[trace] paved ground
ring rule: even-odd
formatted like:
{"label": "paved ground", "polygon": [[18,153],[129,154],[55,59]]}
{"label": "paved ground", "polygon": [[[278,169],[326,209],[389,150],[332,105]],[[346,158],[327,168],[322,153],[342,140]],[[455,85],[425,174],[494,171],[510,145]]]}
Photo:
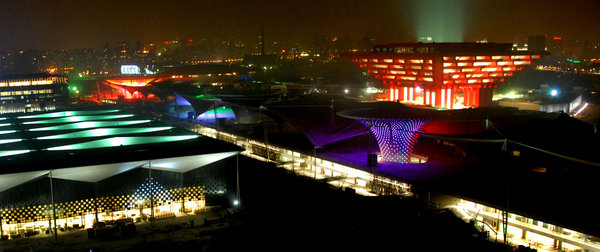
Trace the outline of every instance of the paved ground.
{"label": "paved ground", "polygon": [[[239,223],[232,222],[234,218],[226,218],[227,211],[220,211],[222,212],[194,214],[167,219],[159,220],[153,223],[144,222],[136,224],[136,232],[135,236],[129,237],[121,237],[117,236],[111,239],[88,239],[87,230],[59,232],[57,242],[52,234],[45,234],[27,238],[21,238],[0,242],[0,251],[103,251],[135,251],[150,247],[154,244],[177,243],[192,241],[196,242],[209,241],[219,230],[223,230],[231,227]],[[192,220],[195,226],[190,225]]]}

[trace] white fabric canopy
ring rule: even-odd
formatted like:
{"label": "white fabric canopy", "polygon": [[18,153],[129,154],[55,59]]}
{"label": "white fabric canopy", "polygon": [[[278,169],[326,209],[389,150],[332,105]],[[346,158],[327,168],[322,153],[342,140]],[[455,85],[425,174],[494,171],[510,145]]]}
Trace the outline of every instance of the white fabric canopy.
{"label": "white fabric canopy", "polygon": [[13,187],[17,186],[21,184],[48,174],[50,170],[45,170],[41,171],[38,171],[19,173],[0,175],[0,192],[6,191],[7,190]]}
{"label": "white fabric canopy", "polygon": [[239,152],[234,151],[227,152],[178,157],[150,160],[145,160],[86,166],[59,169],[7,174],[0,175],[0,192],[4,191],[42,176],[48,175],[52,171],[52,178],[88,182],[97,182],[102,180],[139,167],[180,173],[184,173],[235,155]]}
{"label": "white fabric canopy", "polygon": [[154,160],[150,163],[146,163],[141,167],[146,168],[150,168],[156,170],[161,170],[180,173],[184,173],[189,171],[223,159],[230,157],[238,153],[234,151],[232,152],[228,152],[208,154],[191,156],[174,158],[168,158],[164,159]]}

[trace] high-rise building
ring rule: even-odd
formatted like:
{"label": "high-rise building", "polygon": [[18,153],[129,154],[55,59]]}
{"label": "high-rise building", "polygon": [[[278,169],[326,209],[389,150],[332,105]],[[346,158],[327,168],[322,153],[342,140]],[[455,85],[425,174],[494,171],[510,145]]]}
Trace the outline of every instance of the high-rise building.
{"label": "high-rise building", "polygon": [[543,51],[512,51],[512,44],[486,43],[404,43],[394,44],[375,45],[373,52],[348,54],[341,55],[349,58],[376,78],[381,80],[389,90],[389,100],[446,108],[477,107],[491,104],[494,88],[515,72],[547,53]]}
{"label": "high-rise building", "polygon": [[66,76],[46,74],[29,74],[25,75],[13,75],[0,78],[0,113],[30,112],[39,111],[53,110],[61,106],[69,104],[68,82]]}

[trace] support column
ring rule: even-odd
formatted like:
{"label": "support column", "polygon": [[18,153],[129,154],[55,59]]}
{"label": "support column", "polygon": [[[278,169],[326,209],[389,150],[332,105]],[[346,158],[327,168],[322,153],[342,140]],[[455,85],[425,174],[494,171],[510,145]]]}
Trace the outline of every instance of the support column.
{"label": "support column", "polygon": [[558,251],[562,250],[562,241],[560,240],[556,240],[555,238],[553,247],[558,250],[560,250]]}
{"label": "support column", "polygon": [[[442,97],[446,95],[444,94],[446,93],[441,91],[444,90],[440,88],[436,88],[434,93],[435,95],[433,100],[435,101],[434,103],[436,107],[447,107],[442,102]],[[445,96],[444,98],[443,100],[445,100]]]}
{"label": "support column", "polygon": [[479,106],[487,106],[489,105],[487,101],[487,89],[489,89],[485,86],[481,86],[479,90]]}
{"label": "support column", "polygon": [[236,187],[237,193],[236,197],[237,203],[237,207],[241,207],[240,187],[239,167],[239,154],[240,153],[236,154]]}
{"label": "support column", "polygon": [[430,98],[430,91],[429,89],[425,89],[423,90],[424,96],[423,101],[423,105],[429,105],[431,103]]}
{"label": "support column", "polygon": [[480,100],[479,102],[480,94],[480,88],[478,87],[476,87],[474,88],[473,97],[474,95],[473,100],[473,106],[475,107],[479,107],[480,105]]}
{"label": "support column", "polygon": [[410,87],[409,90],[409,101],[414,101],[415,95],[415,89],[414,87]]}
{"label": "support column", "polygon": [[456,87],[452,86],[450,86],[452,87],[448,89],[449,97],[448,95],[449,99],[449,108],[452,109],[453,109],[454,102],[455,96]]}
{"label": "support column", "polygon": [[403,90],[403,101],[408,101],[408,87],[404,87],[402,88]]}
{"label": "support column", "polygon": [[394,89],[395,88],[391,87],[389,89],[389,99],[390,101],[394,101]]}
{"label": "support column", "polygon": [[466,87],[465,89],[464,87],[463,103],[464,103],[463,105],[467,107],[470,107],[471,103],[471,96],[470,87]]}
{"label": "support column", "polygon": [[0,206],[0,239],[2,238],[3,234],[2,220],[3,220],[2,216],[3,212],[2,208]]}
{"label": "support column", "polygon": [[51,198],[52,210],[53,216],[52,216],[54,224],[54,233],[56,243],[58,241],[57,232],[57,227],[56,214],[56,210],[54,200],[53,189],[52,176],[52,172],[51,170],[49,174],[50,182],[50,192]]}

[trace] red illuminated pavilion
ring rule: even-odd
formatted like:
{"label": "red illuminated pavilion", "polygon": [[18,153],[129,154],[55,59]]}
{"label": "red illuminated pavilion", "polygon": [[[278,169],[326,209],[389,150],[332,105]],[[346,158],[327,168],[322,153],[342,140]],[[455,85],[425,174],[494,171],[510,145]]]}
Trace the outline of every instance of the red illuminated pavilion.
{"label": "red illuminated pavilion", "polygon": [[446,108],[476,107],[490,105],[492,100],[493,88],[497,86],[516,71],[522,70],[523,66],[530,65],[532,61],[548,53],[544,51],[512,51],[512,44],[496,43],[402,43],[400,44],[387,44],[374,46],[373,52],[342,55],[349,58],[376,78],[381,80],[389,90],[389,100]]}

